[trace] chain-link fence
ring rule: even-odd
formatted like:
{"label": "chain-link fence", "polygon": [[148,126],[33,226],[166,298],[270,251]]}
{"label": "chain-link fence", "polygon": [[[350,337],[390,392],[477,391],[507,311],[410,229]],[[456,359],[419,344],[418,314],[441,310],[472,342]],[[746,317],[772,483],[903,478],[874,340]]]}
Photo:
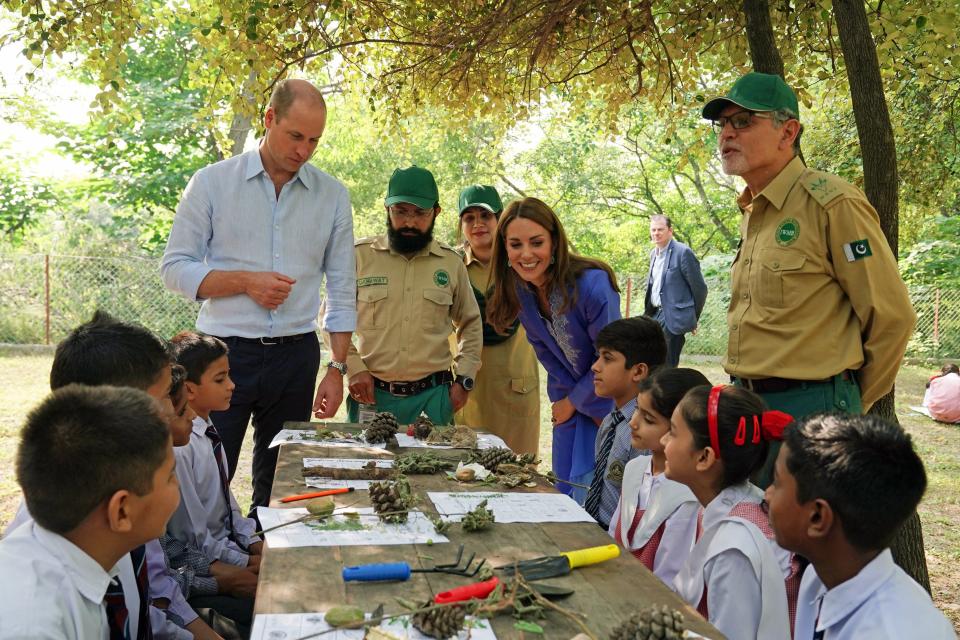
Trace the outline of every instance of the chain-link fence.
{"label": "chain-link fence", "polygon": [[[165,338],[194,325],[199,305],[166,290],[159,279],[158,260],[135,257],[89,257],[34,254],[1,254],[0,259],[0,343],[31,344],[56,344],[75,326],[89,319],[95,309],[102,309],[122,319],[139,322]],[[960,290],[914,285],[910,292],[918,317],[917,329],[908,348],[908,357],[936,359],[960,359]],[[708,278],[709,294],[696,335],[688,335],[684,353],[722,356],[726,348],[726,310],[729,303],[729,282],[725,277]],[[622,311],[626,317],[643,313],[646,275],[625,275],[620,278]]]}

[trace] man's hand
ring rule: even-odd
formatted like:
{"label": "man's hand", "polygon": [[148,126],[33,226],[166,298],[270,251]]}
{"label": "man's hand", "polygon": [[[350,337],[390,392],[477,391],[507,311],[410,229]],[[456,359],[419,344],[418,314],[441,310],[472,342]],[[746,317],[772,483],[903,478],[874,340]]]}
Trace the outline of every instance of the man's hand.
{"label": "man's hand", "polygon": [[568,398],[564,398],[557,401],[552,404],[552,416],[551,420],[554,425],[561,424],[569,420],[575,414],[575,408]]}
{"label": "man's hand", "polygon": [[273,310],[279,307],[289,295],[296,280],[280,273],[274,272],[248,272],[245,276],[245,293],[259,305],[267,309]]}
{"label": "man's hand", "polygon": [[454,412],[458,411],[464,407],[468,398],[468,393],[460,383],[454,381],[449,390],[450,399]]}
{"label": "man's hand", "polygon": [[343,377],[339,370],[332,367],[327,367],[327,371],[321,381],[318,385],[314,403],[312,408],[315,416],[320,419],[325,419],[333,417],[339,408],[343,400]]}
{"label": "man's hand", "polygon": [[367,371],[363,371],[350,376],[348,388],[352,397],[359,403],[371,404],[375,403],[373,375]]}

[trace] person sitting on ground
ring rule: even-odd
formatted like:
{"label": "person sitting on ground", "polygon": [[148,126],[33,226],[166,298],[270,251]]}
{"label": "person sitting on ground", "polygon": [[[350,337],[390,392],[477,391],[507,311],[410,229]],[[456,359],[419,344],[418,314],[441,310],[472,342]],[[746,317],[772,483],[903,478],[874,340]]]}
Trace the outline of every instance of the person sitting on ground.
{"label": "person sitting on ground", "polygon": [[[16,472],[31,519],[0,542],[0,572],[8,578],[0,583],[0,638],[151,638],[146,599],[140,598],[136,612],[128,609],[122,584],[138,585],[143,591],[148,580],[144,544],[159,537],[179,500],[170,432],[156,402],[142,391],[129,388],[70,385],[54,392],[28,415],[17,454]],[[125,569],[124,560],[133,556],[133,566]]]}
{"label": "person sitting on ground", "polygon": [[932,377],[928,383],[923,402],[923,406],[927,408],[931,417],[941,422],[952,423],[960,423],[960,368],[955,364],[946,364],[941,370],[940,375]]}
{"label": "person sitting on ground", "polygon": [[872,416],[819,414],[807,417],[785,431],[785,441],[776,460],[773,481],[766,493],[770,519],[778,544],[809,559],[811,564],[802,576],[793,638],[835,640],[866,638],[873,640],[916,638],[932,640],[957,638],[949,621],[934,606],[928,593],[895,564],[889,546],[896,532],[916,509],[927,483],[923,464],[913,447],[909,436],[899,427]]}
{"label": "person sitting on ground", "polygon": [[606,530],[618,503],[625,464],[640,453],[631,447],[631,433],[629,423],[636,409],[639,386],[645,379],[665,363],[667,350],[663,331],[658,323],[650,317],[639,317],[615,320],[600,330],[595,341],[598,357],[591,367],[596,397],[613,399],[616,407],[602,420],[595,442],[595,466],[592,480],[583,507]]}

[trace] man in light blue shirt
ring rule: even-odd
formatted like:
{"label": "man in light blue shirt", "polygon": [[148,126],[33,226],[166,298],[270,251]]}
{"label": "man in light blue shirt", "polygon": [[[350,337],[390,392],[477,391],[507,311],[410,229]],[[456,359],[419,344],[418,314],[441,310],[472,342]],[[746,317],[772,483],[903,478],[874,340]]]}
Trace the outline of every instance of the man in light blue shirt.
{"label": "man in light blue shirt", "polygon": [[[278,450],[267,446],[286,420],[309,420],[311,408],[319,418],[333,417],[342,402],[347,350],[356,321],[356,289],[351,206],[345,185],[308,163],[326,126],[326,106],[320,93],[309,81],[289,79],[278,83],[264,117],[265,134],[258,148],[199,170],[190,181],[179,205],[160,270],[166,286],[190,299],[203,301],[197,322],[198,330],[221,338],[229,347],[230,376],[236,384],[229,410],[210,414],[222,437],[232,479],[248,422],[252,418],[254,429],[253,506],[268,504]],[[313,387],[320,365],[320,349],[316,334],[321,284],[325,276],[327,294],[323,330],[330,332],[332,359],[314,397]]]}

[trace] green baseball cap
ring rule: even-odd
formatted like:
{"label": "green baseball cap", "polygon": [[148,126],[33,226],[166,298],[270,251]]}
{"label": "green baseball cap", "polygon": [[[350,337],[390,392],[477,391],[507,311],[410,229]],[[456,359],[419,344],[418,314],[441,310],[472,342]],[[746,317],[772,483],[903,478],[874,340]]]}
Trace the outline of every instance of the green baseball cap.
{"label": "green baseball cap", "polygon": [[495,214],[499,214],[503,209],[503,205],[500,197],[497,191],[493,186],[485,185],[471,185],[462,189],[459,196],[459,213],[461,217],[465,210],[471,207],[479,207],[487,210]]}
{"label": "green baseball cap", "polygon": [[439,199],[438,189],[433,174],[427,170],[413,165],[405,169],[396,169],[390,178],[385,205],[388,206],[399,203],[409,203],[423,209],[430,209],[438,205]]}
{"label": "green baseball cap", "polygon": [[780,76],[756,72],[751,72],[738,79],[734,84],[726,96],[712,99],[702,108],[702,115],[705,119],[716,120],[727,105],[732,103],[751,111],[762,112],[775,111],[786,107],[799,117],[799,109],[797,97],[793,91]]}

